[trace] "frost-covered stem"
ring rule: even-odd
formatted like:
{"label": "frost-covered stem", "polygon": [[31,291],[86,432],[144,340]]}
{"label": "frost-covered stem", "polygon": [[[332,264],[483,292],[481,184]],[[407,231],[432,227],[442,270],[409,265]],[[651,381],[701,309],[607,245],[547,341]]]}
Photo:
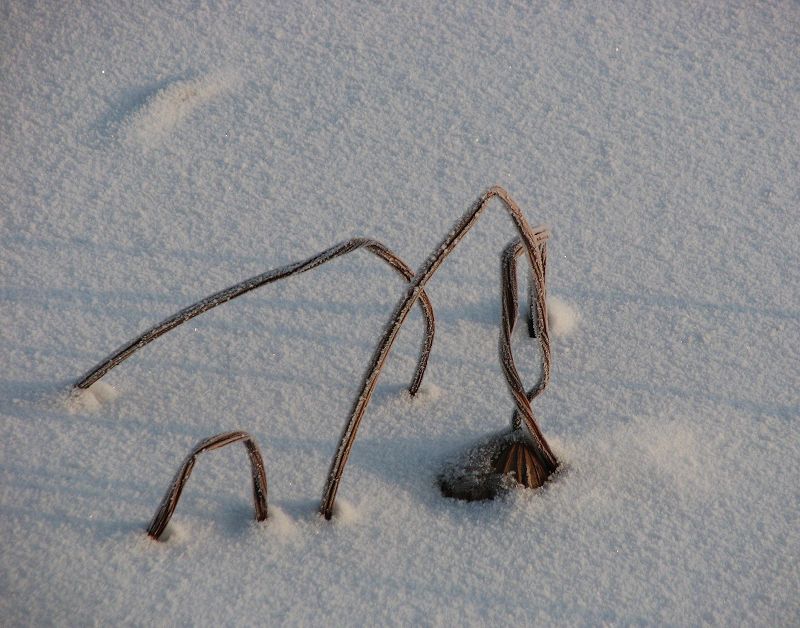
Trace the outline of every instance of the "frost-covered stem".
{"label": "frost-covered stem", "polygon": [[264,521],[268,518],[267,499],[267,481],[265,469],[261,454],[255,441],[247,432],[236,431],[219,434],[204,440],[197,444],[186,458],[172,482],[147,530],[147,534],[153,539],[158,540],[166,528],[179,500],[184,487],[190,476],[199,454],[223,447],[243,440],[248,453],[251,466],[255,512],[256,521]]}
{"label": "frost-covered stem", "polygon": [[[343,432],[335,455],[332,462],[320,508],[321,513],[329,520],[332,516],[337,490],[355,440],[358,428],[374,391],[379,376],[394,342],[415,301],[420,297],[420,293],[445,259],[471,228],[492,198],[500,198],[515,224],[532,266],[534,266],[538,242],[520,209],[503,188],[496,186],[486,191],[474,204],[417,273],[407,288],[404,297],[400,300],[376,349],[363,380],[361,391],[354,404],[351,416]],[[534,437],[539,431],[531,414],[523,416],[529,430]]]}
{"label": "frost-covered stem", "polygon": [[[267,284],[311,270],[347,253],[363,248],[386,262],[408,282],[413,278],[414,272],[399,257],[381,243],[375,240],[364,238],[354,238],[331,247],[303,261],[295,263],[257,275],[211,295],[177,312],[122,346],[86,373],[74,384],[74,388],[81,389],[87,388],[100,379],[108,372],[155,339],[195,317],[211,309]],[[409,389],[411,395],[415,395],[421,384],[427,364],[435,332],[435,323],[433,309],[428,296],[423,293],[420,297],[421,308],[425,318],[426,330],[417,365]]]}
{"label": "frost-covered stem", "polygon": [[[537,256],[537,263],[531,268],[529,294],[532,321],[528,326],[544,331],[539,335],[541,364],[540,376],[536,384],[527,392],[527,398],[530,402],[541,393],[550,381],[551,363],[550,341],[546,305],[546,242],[542,241]],[[509,299],[514,305],[509,307],[508,316],[514,316],[507,321],[510,326],[508,334],[512,334],[516,324],[515,306],[517,302],[516,285],[516,258],[525,250],[518,238],[509,244],[503,252],[501,267],[501,298],[504,303]],[[512,421],[512,429],[519,429],[520,425],[519,411],[515,411]],[[504,317],[503,324],[507,324]]]}
{"label": "frost-covered stem", "polygon": [[526,393],[514,361],[511,345],[511,339],[518,315],[516,258],[526,249],[519,239],[510,243],[503,251],[501,267],[501,301],[502,305],[501,328],[499,343],[500,361],[511,393],[517,406],[512,419],[512,429],[520,429],[523,418],[528,427],[534,426],[535,430],[530,431],[548,466],[555,468],[557,461],[535,420],[530,402],[544,390],[550,380],[551,364],[551,352],[546,309],[546,240],[549,234],[545,229],[536,232],[539,237],[532,266],[532,282],[531,289],[534,295],[533,302],[540,345],[541,368],[539,381]]}

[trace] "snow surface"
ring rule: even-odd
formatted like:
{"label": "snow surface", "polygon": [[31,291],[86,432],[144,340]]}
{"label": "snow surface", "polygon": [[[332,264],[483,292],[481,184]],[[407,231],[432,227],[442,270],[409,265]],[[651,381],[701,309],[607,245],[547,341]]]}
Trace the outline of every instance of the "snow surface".
{"label": "snow surface", "polygon": [[[800,619],[800,439],[798,433],[800,362],[800,7],[796,2],[464,3],[237,2],[122,3],[99,0],[88,3],[2,3],[0,23],[1,114],[0,379],[0,620],[5,626],[59,624],[545,624],[799,625]],[[499,311],[499,254],[514,230],[498,205],[486,214],[429,285],[439,326],[424,396],[405,395],[423,329],[418,311],[402,331],[356,442],[332,523],[315,514],[330,460],[372,349],[403,287],[391,270],[359,253],[226,304],[159,339],[109,374],[83,405],[67,396],[69,382],[144,328],[215,290],[359,234],[380,239],[417,268],[477,196],[493,183],[506,187],[533,224],[550,224],[549,289],[581,317],[571,333],[554,339],[554,379],[535,407],[563,467],[552,484],[493,503],[465,504],[441,498],[434,477],[448,456],[507,423],[513,409],[496,358]],[[143,531],[183,456],[201,438],[233,428],[252,432],[266,457],[272,520],[254,524],[245,450],[234,446],[202,455],[162,544],[149,541]],[[526,382],[535,381],[536,350],[519,324],[516,348]]]}

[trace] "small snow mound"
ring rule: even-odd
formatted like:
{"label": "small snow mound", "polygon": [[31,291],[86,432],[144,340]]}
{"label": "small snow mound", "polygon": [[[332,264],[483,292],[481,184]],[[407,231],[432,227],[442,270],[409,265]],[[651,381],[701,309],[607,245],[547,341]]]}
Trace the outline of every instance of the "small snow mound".
{"label": "small snow mound", "polygon": [[162,543],[179,544],[185,542],[189,537],[188,530],[183,525],[171,521],[158,539],[158,543]]}
{"label": "small snow mound", "polygon": [[425,383],[420,388],[417,393],[413,398],[414,400],[425,401],[431,401],[439,399],[442,394],[442,389],[437,385],[430,383]]}
{"label": "small snow mound", "polygon": [[554,336],[559,337],[563,337],[571,334],[577,326],[579,320],[579,316],[576,310],[569,304],[558,297],[553,296],[548,298],[547,303],[549,329]]}
{"label": "small snow mound", "polygon": [[98,382],[93,383],[88,389],[73,389],[70,393],[67,402],[67,404],[71,413],[83,412],[87,411],[92,412],[98,410],[104,403],[112,401],[119,396],[119,392],[112,386],[103,382]]}
{"label": "small snow mound", "polygon": [[146,144],[162,139],[167,135],[198,107],[232,88],[234,84],[234,77],[225,73],[216,73],[189,80],[175,81],[159,91],[149,99],[138,109],[130,115],[125,125],[125,136],[129,139]]}
{"label": "small snow mound", "polygon": [[340,498],[336,500],[333,515],[333,520],[338,523],[346,524],[350,524],[358,519],[358,511],[352,503],[344,499]]}
{"label": "small snow mound", "polygon": [[290,516],[278,507],[270,505],[268,511],[268,517],[266,522],[266,526],[269,532],[274,534],[281,538],[287,539],[293,537],[297,534],[297,528],[294,522]]}

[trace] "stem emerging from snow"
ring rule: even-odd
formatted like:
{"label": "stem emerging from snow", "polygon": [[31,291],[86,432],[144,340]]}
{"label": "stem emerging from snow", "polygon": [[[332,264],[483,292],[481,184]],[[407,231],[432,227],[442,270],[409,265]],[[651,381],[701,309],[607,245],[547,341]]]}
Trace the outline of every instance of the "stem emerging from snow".
{"label": "stem emerging from snow", "polygon": [[[492,198],[498,197],[510,215],[516,227],[532,268],[536,269],[539,246],[542,240],[541,232],[533,231],[519,208],[502,187],[494,186],[482,195],[429,258],[410,283],[403,298],[399,302],[375,351],[362,383],[361,391],[355,402],[350,419],[345,427],[331,465],[325,490],[319,510],[327,520],[331,518],[339,484],[353,446],[359,426],[376,386],[378,378],[396,338],[411,309],[427,284],[443,262],[475,223]],[[538,427],[531,411],[526,411],[520,407],[521,400],[515,396],[518,409],[522,410],[522,418],[535,443],[539,445],[543,458],[551,460],[553,468],[557,464]],[[527,397],[522,389],[522,397],[527,403]]]}
{"label": "stem emerging from snow", "polygon": [[256,521],[264,521],[268,518],[267,499],[267,480],[263,460],[259,449],[255,441],[248,433],[240,431],[233,431],[219,434],[204,440],[197,444],[186,458],[177,473],[148,528],[147,533],[152,539],[159,540],[167,526],[178,503],[184,487],[190,476],[199,454],[226,446],[243,440],[246,448],[251,465],[251,472],[253,483],[253,492]]}

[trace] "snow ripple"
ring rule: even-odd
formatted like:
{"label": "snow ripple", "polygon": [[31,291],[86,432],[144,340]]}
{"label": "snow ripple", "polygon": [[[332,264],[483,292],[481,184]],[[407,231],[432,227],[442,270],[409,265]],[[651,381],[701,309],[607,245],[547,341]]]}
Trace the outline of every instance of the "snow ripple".
{"label": "snow ripple", "polygon": [[228,73],[214,73],[197,78],[172,82],[157,92],[129,115],[124,124],[124,136],[127,140],[145,144],[151,144],[162,140],[175,130],[194,110],[232,89],[235,83],[235,77]]}

